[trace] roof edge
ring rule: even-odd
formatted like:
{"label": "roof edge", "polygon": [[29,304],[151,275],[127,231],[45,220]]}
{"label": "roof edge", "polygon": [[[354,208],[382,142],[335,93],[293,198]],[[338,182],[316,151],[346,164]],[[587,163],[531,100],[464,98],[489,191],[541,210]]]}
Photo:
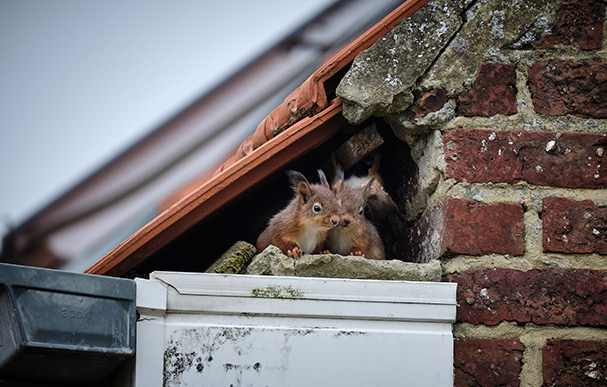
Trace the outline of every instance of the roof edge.
{"label": "roof edge", "polygon": [[336,98],[329,102],[325,82],[349,65],[359,53],[369,47],[403,19],[411,15],[430,0],[408,0],[334,56],[313,74],[267,117],[261,122],[253,134],[241,144],[237,152],[224,163],[211,179],[202,184],[193,192],[170,207],[87,269],[84,273],[118,276],[123,275],[225,204],[259,183],[285,165],[334,136],[347,122],[341,113],[342,109],[341,101]]}
{"label": "roof edge", "polygon": [[329,94],[325,88],[325,82],[351,63],[359,53],[369,47],[383,36],[399,22],[412,14],[430,0],[410,0],[403,3],[378,23],[340,51],[303,82],[303,84],[290,94],[281,105],[277,107],[274,111],[259,124],[254,133],[241,144],[236,153],[220,166],[216,173],[219,173],[239,159],[246,156],[278,134],[287,129],[295,123],[305,117],[310,117],[327,107]]}
{"label": "roof edge", "polygon": [[328,108],[314,117],[303,119],[287,131],[260,146],[257,151],[239,160],[226,169],[203,184],[195,191],[170,207],[134,234],[87,269],[84,273],[119,276],[124,274],[142,262],[155,252],[233,199],[254,186],[302,154],[301,149],[312,150],[338,133],[343,125],[348,124],[341,114],[341,102],[336,98]]}

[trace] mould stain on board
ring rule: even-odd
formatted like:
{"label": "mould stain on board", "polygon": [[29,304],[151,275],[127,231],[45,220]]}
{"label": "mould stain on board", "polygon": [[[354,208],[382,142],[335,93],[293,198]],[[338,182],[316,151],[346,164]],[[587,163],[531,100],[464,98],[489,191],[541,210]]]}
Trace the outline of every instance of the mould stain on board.
{"label": "mould stain on board", "polygon": [[[213,356],[217,350],[229,344],[239,356],[247,348],[241,348],[246,338],[250,335],[253,328],[247,327],[211,327],[203,330],[197,329],[191,329],[175,332],[168,343],[164,355],[163,386],[176,386],[183,385],[182,380],[183,375],[193,370],[200,374],[204,373],[205,369],[209,369],[211,364],[214,360]],[[256,363],[248,367],[257,371],[261,365]],[[238,366],[242,368],[243,364]]]}
{"label": "mould stain on board", "polygon": [[[240,326],[207,326],[203,327],[177,330],[171,333],[164,355],[163,386],[183,386],[212,385],[220,379],[227,385],[241,386],[254,385],[265,378],[283,374],[287,371],[288,364],[292,361],[291,354],[292,350],[300,346],[304,337],[311,336],[316,337],[316,334],[323,331],[323,327],[297,327],[286,329],[280,327]],[[335,331],[335,337],[364,334],[364,332]],[[271,356],[266,355],[269,348],[280,352]]]}

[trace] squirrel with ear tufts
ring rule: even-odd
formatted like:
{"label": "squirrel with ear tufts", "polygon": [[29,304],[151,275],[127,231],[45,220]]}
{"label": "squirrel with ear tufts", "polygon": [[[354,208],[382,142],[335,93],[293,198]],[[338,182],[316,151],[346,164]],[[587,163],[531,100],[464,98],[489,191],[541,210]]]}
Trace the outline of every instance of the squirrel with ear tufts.
{"label": "squirrel with ear tufts", "polygon": [[[369,190],[366,210],[365,215],[369,219],[375,224],[380,225],[384,225],[389,214],[394,213],[399,214],[399,208],[384,188],[383,181],[379,173],[379,164],[382,156],[378,153],[374,157],[373,163],[366,176],[352,176],[344,180],[344,185],[354,188],[358,187],[362,188],[372,180],[371,186]],[[335,159],[333,154],[333,163],[336,173],[342,169]],[[343,174],[343,169],[341,173]]]}
{"label": "squirrel with ear tufts", "polygon": [[257,251],[261,252],[271,244],[277,247],[290,257],[296,258],[303,254],[312,254],[321,252],[328,232],[339,223],[337,199],[328,182],[322,170],[318,170],[321,184],[310,184],[302,173],[288,170],[287,174],[296,195],[284,209],[271,218],[266,228],[258,237],[256,245]]}
{"label": "squirrel with ear tufts", "polygon": [[336,177],[332,188],[336,196],[340,208],[339,225],[328,232],[325,248],[340,255],[358,255],[369,259],[380,260],[385,260],[385,253],[382,240],[375,226],[365,216],[365,208],[370,198],[377,194],[373,188],[374,178],[370,179],[364,186],[351,186],[345,183],[343,168],[337,168]]}

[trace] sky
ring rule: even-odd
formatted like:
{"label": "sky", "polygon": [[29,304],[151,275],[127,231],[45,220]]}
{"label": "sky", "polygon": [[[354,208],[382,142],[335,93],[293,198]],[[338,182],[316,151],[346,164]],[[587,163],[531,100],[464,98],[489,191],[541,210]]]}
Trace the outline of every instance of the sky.
{"label": "sky", "polygon": [[0,235],[24,221],[214,86],[328,5],[333,0],[220,0],[128,0],[0,0]]}

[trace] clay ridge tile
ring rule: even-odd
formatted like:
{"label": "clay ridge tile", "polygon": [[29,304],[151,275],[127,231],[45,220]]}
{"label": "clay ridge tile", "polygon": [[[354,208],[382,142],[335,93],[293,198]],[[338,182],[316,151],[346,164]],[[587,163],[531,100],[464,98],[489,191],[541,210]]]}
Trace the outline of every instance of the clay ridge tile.
{"label": "clay ridge tile", "polygon": [[217,175],[241,158],[246,156],[263,144],[305,117],[311,117],[326,108],[328,104],[327,92],[324,87],[324,83],[346,66],[350,64],[359,53],[370,46],[391,29],[401,20],[409,16],[424,5],[428,0],[409,0],[402,4],[377,24],[347,46],[323,65],[286,98],[284,102],[259,124],[254,133],[240,145],[235,155],[231,156],[215,173]]}

